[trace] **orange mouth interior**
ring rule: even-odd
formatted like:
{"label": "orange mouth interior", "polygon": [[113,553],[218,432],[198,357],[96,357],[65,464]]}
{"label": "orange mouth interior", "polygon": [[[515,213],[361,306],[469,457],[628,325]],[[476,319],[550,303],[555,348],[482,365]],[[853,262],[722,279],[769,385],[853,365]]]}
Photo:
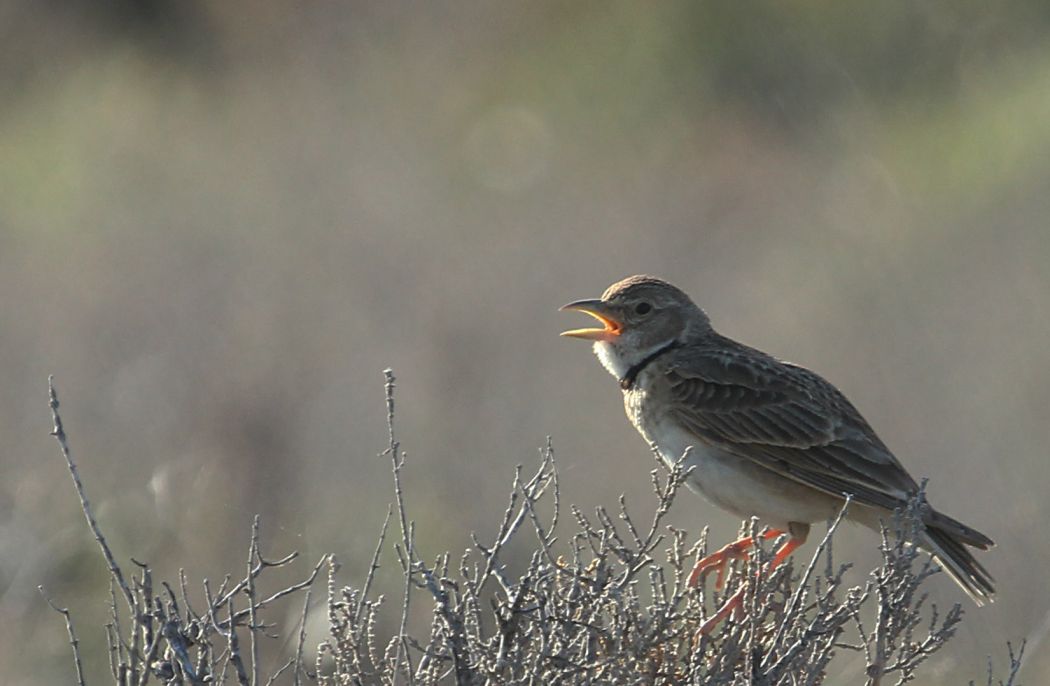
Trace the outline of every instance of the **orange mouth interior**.
{"label": "orange mouth interior", "polygon": [[620,335],[622,329],[620,323],[604,315],[588,309],[579,308],[579,311],[584,312],[602,323],[603,328],[582,328],[565,331],[560,334],[562,336],[601,341],[608,341],[613,339]]}

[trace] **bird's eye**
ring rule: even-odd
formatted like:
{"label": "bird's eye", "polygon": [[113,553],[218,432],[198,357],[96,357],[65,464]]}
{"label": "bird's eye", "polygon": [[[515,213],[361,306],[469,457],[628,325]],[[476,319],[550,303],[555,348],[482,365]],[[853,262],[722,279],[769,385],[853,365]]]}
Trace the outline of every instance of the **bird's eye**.
{"label": "bird's eye", "polygon": [[635,313],[639,315],[646,315],[652,310],[652,306],[646,302],[642,302],[635,306]]}

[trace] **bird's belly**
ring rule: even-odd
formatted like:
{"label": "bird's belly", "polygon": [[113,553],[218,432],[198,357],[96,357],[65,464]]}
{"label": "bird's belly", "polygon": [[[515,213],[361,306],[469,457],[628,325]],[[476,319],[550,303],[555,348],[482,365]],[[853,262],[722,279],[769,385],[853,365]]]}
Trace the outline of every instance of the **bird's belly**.
{"label": "bird's belly", "polygon": [[671,421],[649,421],[635,423],[647,441],[655,446],[662,459],[670,466],[690,450],[684,465],[694,468],[686,482],[690,489],[701,494],[712,503],[742,518],[757,516],[764,524],[777,529],[787,529],[791,522],[809,523],[826,520],[836,515],[840,504],[838,499],[775,473],[748,459],[731,454],[707,443]]}

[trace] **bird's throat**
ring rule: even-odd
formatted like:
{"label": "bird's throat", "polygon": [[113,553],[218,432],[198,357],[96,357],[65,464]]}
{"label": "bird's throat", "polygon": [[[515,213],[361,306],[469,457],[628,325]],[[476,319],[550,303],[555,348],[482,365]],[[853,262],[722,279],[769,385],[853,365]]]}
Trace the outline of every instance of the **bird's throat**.
{"label": "bird's throat", "polygon": [[678,340],[673,340],[656,349],[641,360],[628,368],[625,374],[619,378],[621,388],[626,391],[631,389],[634,385],[638,376],[648,365],[652,363],[660,357],[668,353],[679,346]]}
{"label": "bird's throat", "polygon": [[618,379],[622,378],[631,366],[623,359],[620,352],[612,342],[600,341],[596,341],[593,346],[593,351],[605,369],[612,375]]}
{"label": "bird's throat", "polygon": [[650,364],[663,355],[678,347],[678,340],[672,340],[656,348],[636,362],[632,363],[625,359],[621,352],[613,342],[607,342],[599,341],[594,343],[594,351],[604,367],[618,380],[623,390],[629,390],[633,387],[642,371]]}

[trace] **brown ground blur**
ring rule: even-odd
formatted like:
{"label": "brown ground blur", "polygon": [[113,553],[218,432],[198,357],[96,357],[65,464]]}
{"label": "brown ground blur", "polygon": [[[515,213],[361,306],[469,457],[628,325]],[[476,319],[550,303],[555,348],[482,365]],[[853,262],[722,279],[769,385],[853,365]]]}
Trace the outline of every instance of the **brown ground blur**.
{"label": "brown ground blur", "polygon": [[[0,1],[0,525],[0,673],[7,684],[68,682],[71,668],[62,622],[37,595],[37,583],[74,612],[94,683],[106,669],[100,634],[107,579],[52,438],[46,403],[46,375],[56,374],[67,430],[99,518],[120,558],[148,559],[169,579],[181,565],[194,579],[242,569],[252,514],[261,513],[268,554],[336,552],[348,580],[360,578],[390,498],[381,369],[393,366],[399,378],[399,430],[409,457],[406,488],[426,551],[466,547],[468,530],[493,531],[516,463],[533,463],[548,433],[559,457],[564,499],[589,508],[626,494],[644,511],[652,461],[622,413],[616,385],[582,344],[556,336],[580,320],[556,309],[633,272],[660,274],[692,294],[724,333],[820,371],[846,391],[916,477],[931,477],[931,501],[995,538],[1000,547],[982,558],[1000,582],[1000,600],[990,608],[970,609],[963,629],[926,674],[947,684],[982,678],[987,653],[1003,663],[1006,640],[1039,639],[1049,626],[1050,466],[1050,12],[1044,2],[735,3],[379,2],[43,2]],[[675,524],[727,539],[739,523],[688,493],[676,505]],[[836,547],[864,568],[875,561],[875,537],[859,530]],[[1050,649],[1032,644],[1023,682],[1050,685]],[[967,599],[940,578],[931,589],[942,605]]]}

